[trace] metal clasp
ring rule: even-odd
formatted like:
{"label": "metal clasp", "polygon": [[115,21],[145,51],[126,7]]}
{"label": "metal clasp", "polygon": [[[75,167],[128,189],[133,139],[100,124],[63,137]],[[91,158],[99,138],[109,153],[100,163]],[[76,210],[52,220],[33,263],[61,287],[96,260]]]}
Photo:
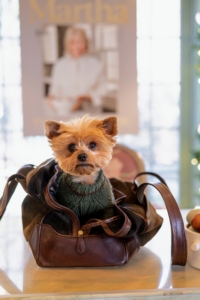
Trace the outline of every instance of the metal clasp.
{"label": "metal clasp", "polygon": [[83,232],[84,234],[83,230],[79,230],[78,232],[78,236],[83,236]]}

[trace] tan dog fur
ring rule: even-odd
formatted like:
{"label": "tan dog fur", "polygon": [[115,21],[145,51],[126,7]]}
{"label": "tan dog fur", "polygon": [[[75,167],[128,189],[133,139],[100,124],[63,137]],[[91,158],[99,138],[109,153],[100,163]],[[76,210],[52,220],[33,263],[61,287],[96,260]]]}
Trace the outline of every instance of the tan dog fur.
{"label": "tan dog fur", "polygon": [[98,175],[99,170],[108,164],[112,156],[112,150],[116,143],[117,127],[117,121],[116,117],[109,117],[102,120],[90,117],[87,115],[83,117],[75,119],[69,122],[56,122],[51,120],[45,121],[45,132],[55,156],[55,159],[63,171],[74,176],[74,180],[86,184],[90,184],[94,183]]}

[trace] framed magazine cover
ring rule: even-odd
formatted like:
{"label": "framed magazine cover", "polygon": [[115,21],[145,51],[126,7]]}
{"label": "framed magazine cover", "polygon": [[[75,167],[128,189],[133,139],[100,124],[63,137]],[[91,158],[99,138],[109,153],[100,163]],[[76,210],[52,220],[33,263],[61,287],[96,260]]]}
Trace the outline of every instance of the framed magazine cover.
{"label": "framed magazine cover", "polygon": [[19,0],[20,7],[22,73],[22,86],[24,129],[24,136],[37,135],[44,135],[44,121],[48,119],[60,121],[65,121],[88,114],[92,116],[102,118],[112,115],[117,115],[118,121],[119,133],[138,133],[137,82],[136,53],[136,0]]}

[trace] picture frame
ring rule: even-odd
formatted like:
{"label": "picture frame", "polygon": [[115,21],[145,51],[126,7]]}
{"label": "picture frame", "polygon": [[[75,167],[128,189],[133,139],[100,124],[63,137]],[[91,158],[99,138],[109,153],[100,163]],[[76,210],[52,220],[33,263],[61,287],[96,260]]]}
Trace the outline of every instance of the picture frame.
{"label": "picture frame", "polygon": [[[22,89],[24,124],[24,136],[44,135],[44,121],[50,119],[61,121],[65,121],[88,114],[92,116],[102,118],[112,115],[117,115],[119,134],[127,133],[136,134],[138,130],[137,81],[136,48],[136,0],[25,0],[19,0],[20,6],[21,46],[22,70]],[[84,35],[87,46],[81,55],[76,59],[70,49],[70,34],[78,31]]]}

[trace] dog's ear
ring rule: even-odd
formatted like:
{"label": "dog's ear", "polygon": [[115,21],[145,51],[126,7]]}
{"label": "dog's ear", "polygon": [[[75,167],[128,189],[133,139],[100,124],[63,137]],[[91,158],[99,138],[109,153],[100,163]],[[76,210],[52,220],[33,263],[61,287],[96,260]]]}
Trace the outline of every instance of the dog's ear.
{"label": "dog's ear", "polygon": [[61,124],[59,122],[51,121],[53,120],[48,120],[46,121],[45,122],[45,134],[47,137],[47,138],[51,139],[55,137],[60,135],[61,134],[57,131],[60,129]]}
{"label": "dog's ear", "polygon": [[117,135],[118,132],[117,127],[117,118],[113,116],[114,117],[110,117],[106,118],[101,121],[101,125],[105,130],[106,134],[107,134],[113,137]]}

